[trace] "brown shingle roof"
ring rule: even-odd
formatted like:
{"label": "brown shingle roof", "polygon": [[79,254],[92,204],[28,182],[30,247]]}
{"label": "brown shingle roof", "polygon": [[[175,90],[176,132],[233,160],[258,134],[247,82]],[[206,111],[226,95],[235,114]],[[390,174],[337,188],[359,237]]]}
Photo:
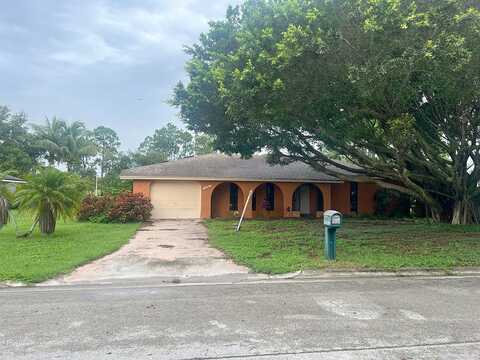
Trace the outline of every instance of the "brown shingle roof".
{"label": "brown shingle roof", "polygon": [[326,174],[315,170],[311,167],[301,162],[295,162],[288,165],[268,165],[265,155],[258,155],[248,159],[242,159],[238,156],[230,156],[215,153],[200,156],[165,162],[157,164],[139,167],[122,171],[121,176],[122,179],[183,179],[224,180],[252,180],[322,182],[340,182],[338,178]]}

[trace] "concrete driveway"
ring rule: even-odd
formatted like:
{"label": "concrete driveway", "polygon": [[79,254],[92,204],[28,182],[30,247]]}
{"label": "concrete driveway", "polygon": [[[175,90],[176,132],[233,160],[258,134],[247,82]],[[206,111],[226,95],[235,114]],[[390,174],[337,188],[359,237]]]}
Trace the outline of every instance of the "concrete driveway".
{"label": "concrete driveway", "polygon": [[247,273],[249,269],[237,265],[225,257],[223,253],[209,246],[207,231],[200,220],[158,220],[141,227],[132,240],[118,251],[77,269],[72,273],[64,277],[46,282],[45,285],[103,281],[117,279],[136,279],[156,277],[163,277],[180,278],[202,276],[214,276]]}

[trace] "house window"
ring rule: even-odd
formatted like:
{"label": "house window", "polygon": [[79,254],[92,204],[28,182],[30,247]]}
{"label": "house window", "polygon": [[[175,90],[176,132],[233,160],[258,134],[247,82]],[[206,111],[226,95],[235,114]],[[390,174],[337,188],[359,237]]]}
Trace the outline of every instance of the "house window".
{"label": "house window", "polygon": [[238,186],[235,184],[231,183],[230,186],[230,208],[229,206],[230,211],[237,211],[238,209]]}
{"label": "house window", "polygon": [[267,183],[266,186],[266,199],[265,210],[269,211],[273,211],[275,207],[275,192],[274,185],[271,183]]}
{"label": "house window", "polygon": [[350,198],[351,212],[353,212],[357,213],[358,211],[358,183],[354,182],[351,182],[350,185]]}
{"label": "house window", "polygon": [[295,189],[294,195],[293,193],[292,206],[293,207],[292,211],[300,211],[300,189],[299,187],[296,191]]}
{"label": "house window", "polygon": [[254,191],[252,195],[252,211],[256,211],[256,191]]}
{"label": "house window", "polygon": [[322,191],[321,192],[318,188],[317,191],[317,211],[324,211],[324,205],[323,200],[324,202]]}

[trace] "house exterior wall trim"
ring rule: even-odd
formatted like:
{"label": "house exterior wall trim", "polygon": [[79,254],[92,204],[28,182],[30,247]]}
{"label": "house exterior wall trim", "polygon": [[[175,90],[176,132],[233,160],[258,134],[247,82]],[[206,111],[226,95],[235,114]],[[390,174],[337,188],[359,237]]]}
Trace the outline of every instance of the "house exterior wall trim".
{"label": "house exterior wall trim", "polygon": [[137,180],[172,181],[207,181],[230,182],[258,182],[262,183],[266,182],[277,183],[277,182],[290,183],[343,183],[343,180],[328,180],[324,181],[304,179],[301,180],[297,179],[253,179],[231,178],[212,178],[190,177],[170,177],[148,176],[121,176],[120,179],[125,180]]}

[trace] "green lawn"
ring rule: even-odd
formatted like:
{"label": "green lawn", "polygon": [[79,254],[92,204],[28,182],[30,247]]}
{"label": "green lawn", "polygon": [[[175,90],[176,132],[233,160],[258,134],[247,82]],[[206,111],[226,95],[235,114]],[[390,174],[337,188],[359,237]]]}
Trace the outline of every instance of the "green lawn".
{"label": "green lawn", "polygon": [[[12,224],[0,230],[0,281],[19,281],[27,283],[39,282],[71,271],[76,267],[117,250],[129,240],[138,228],[140,224],[96,224],[71,221],[67,222],[59,221],[57,225],[57,230],[53,235],[47,236],[41,235],[36,229],[31,237],[16,239]],[[19,224],[22,230],[27,230],[31,222],[26,219],[20,219]]]}
{"label": "green lawn", "polygon": [[446,224],[431,225],[423,222],[384,220],[365,220],[346,218],[344,226],[337,232],[337,262],[329,262],[323,259],[324,228],[320,220],[277,220],[267,221],[253,220],[244,222],[240,233],[233,232],[236,221],[218,220],[206,220],[211,244],[222,250],[237,262],[248,266],[256,272],[273,273],[283,273],[306,269],[332,268],[345,269],[383,270],[418,269],[449,269],[455,267],[480,266],[480,226],[458,226]]}

